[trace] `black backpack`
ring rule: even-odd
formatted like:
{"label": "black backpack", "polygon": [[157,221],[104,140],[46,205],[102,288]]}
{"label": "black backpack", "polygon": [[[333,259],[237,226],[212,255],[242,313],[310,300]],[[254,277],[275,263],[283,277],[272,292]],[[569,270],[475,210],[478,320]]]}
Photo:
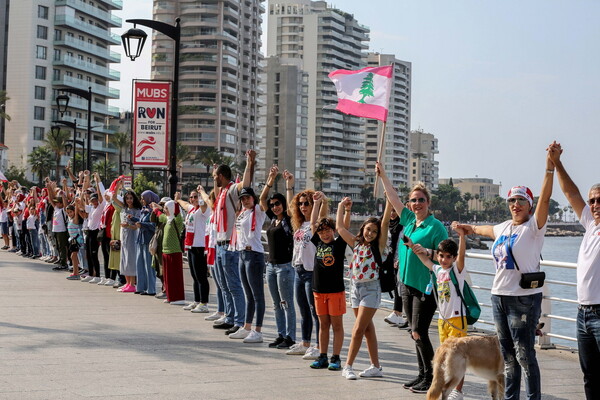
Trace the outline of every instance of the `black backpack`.
{"label": "black backpack", "polygon": [[397,285],[397,276],[396,272],[394,268],[394,263],[393,256],[390,255],[383,263],[379,249],[379,245],[372,245],[371,248],[375,261],[379,267],[379,279],[382,293],[388,293],[393,300],[393,292]]}

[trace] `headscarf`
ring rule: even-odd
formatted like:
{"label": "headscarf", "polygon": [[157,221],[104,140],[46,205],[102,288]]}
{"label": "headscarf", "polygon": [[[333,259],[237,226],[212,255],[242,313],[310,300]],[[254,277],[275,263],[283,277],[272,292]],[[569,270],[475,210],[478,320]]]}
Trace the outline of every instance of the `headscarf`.
{"label": "headscarf", "polygon": [[168,211],[167,221],[170,222],[173,220],[178,213],[178,205],[172,200],[170,200],[165,203],[164,208],[166,208]]}
{"label": "headscarf", "polygon": [[142,192],[141,196],[147,206],[150,206],[151,203],[159,203],[160,199],[158,195],[152,191],[151,190],[147,190],[143,192]]}

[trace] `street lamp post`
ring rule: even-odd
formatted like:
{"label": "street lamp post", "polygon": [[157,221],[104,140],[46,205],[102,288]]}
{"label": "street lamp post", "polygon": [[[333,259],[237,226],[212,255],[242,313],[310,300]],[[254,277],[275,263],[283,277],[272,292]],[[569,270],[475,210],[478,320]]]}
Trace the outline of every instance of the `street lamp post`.
{"label": "street lamp post", "polygon": [[[87,91],[81,89],[71,88],[58,89],[63,92],[74,94],[86,99],[88,103],[87,118],[87,143],[88,147],[87,156],[85,162],[85,169],[90,170],[91,166],[91,145],[92,141],[91,126],[91,116],[92,94],[91,85]],[[64,94],[56,97],[56,101],[58,109],[62,117],[67,109],[70,98],[69,96]],[[85,154],[85,145],[83,148]]]}
{"label": "street lamp post", "polygon": [[[148,27],[164,34],[175,41],[175,50],[173,80],[173,87],[171,103],[172,107],[170,147],[169,156],[169,174],[170,196],[174,198],[178,183],[176,159],[177,130],[179,71],[180,37],[181,38],[180,18],[177,18],[174,26],[158,21],[143,19],[129,19],[125,22],[134,23],[134,28],[130,29],[122,35],[122,40],[126,56],[133,61],[140,55],[147,37],[145,32],[135,27],[137,24]],[[134,53],[131,52],[132,48],[136,49]]]}

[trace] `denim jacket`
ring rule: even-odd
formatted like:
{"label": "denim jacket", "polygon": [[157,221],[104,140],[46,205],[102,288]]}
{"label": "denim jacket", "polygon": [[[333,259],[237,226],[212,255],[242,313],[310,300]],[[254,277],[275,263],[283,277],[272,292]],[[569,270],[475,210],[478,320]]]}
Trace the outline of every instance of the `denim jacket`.
{"label": "denim jacket", "polygon": [[138,236],[137,243],[142,244],[149,244],[150,241],[155,232],[156,226],[155,222],[151,222],[150,217],[152,213],[151,209],[147,207],[144,207],[141,212],[139,221],[141,225],[140,232]]}

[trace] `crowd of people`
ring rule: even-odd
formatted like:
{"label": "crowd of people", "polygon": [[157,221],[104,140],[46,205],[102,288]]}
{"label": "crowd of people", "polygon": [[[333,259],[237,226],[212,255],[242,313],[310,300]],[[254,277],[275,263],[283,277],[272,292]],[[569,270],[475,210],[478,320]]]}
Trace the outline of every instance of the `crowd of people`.
{"label": "crowd of people", "polygon": [[[156,297],[194,313],[207,313],[205,319],[231,339],[249,343],[263,343],[262,329],[265,313],[264,281],[273,300],[276,334],[269,346],[312,361],[310,368],[340,370],[347,380],[383,376],[373,318],[381,303],[380,273],[385,262],[396,265],[398,279],[393,312],[385,321],[407,326],[415,345],[418,367],[417,375],[403,386],[415,393],[427,393],[432,381],[434,349],[428,333],[436,309],[440,308],[439,333],[441,342],[450,336],[466,336],[465,308],[458,296],[466,277],[464,236],[473,233],[494,239],[492,251],[496,273],[492,289],[493,315],[505,364],[506,399],[518,399],[523,370],[528,399],[541,399],[540,374],[534,347],[535,333],[541,311],[542,289],[522,284],[528,274],[540,272],[540,260],[555,169],[561,187],[587,230],[579,257],[578,282],[579,311],[578,338],[587,399],[600,398],[599,382],[600,364],[600,186],[592,187],[587,205],[562,165],[560,145],[555,142],[547,148],[546,169],[536,208],[531,190],[523,186],[512,187],[506,201],[513,218],[493,226],[451,223],[460,238],[458,245],[448,238],[448,230],[430,212],[431,196],[423,184],[414,185],[404,203],[378,162],[374,170],[381,180],[387,201],[383,216],[367,218],[356,232],[351,234],[352,200],[346,196],[338,203],[335,221],[329,217],[329,201],[322,191],[304,190],[295,193],[295,178],[289,171],[282,171],[285,193],[270,193],[281,170],[275,165],[271,167],[259,197],[251,186],[256,165],[256,152],[248,150],[243,178],[236,183],[227,164],[213,167],[214,189],[208,192],[200,185],[184,200],[179,192],[171,199],[147,190],[139,194],[124,189],[122,176],[105,188],[98,174],[83,170],[75,176],[67,166],[68,177],[59,183],[46,178],[44,187],[25,188],[15,181],[8,183],[0,196],[0,232],[4,241],[3,250],[53,264],[53,270],[69,272],[65,279],[115,287],[118,291]],[[350,277],[350,303],[355,319],[344,363],[342,356],[346,307],[344,275]],[[193,281],[193,302],[186,302],[184,287],[183,253],[187,253],[190,274]],[[357,374],[352,366],[365,338],[371,365]],[[209,305],[209,274],[216,280],[216,305]],[[462,399],[462,382],[449,394],[451,399]],[[348,245],[352,252],[346,273],[345,254]],[[296,335],[298,309],[301,335]],[[266,229],[266,248],[262,236],[263,224]],[[101,274],[99,250],[105,265]]]}

